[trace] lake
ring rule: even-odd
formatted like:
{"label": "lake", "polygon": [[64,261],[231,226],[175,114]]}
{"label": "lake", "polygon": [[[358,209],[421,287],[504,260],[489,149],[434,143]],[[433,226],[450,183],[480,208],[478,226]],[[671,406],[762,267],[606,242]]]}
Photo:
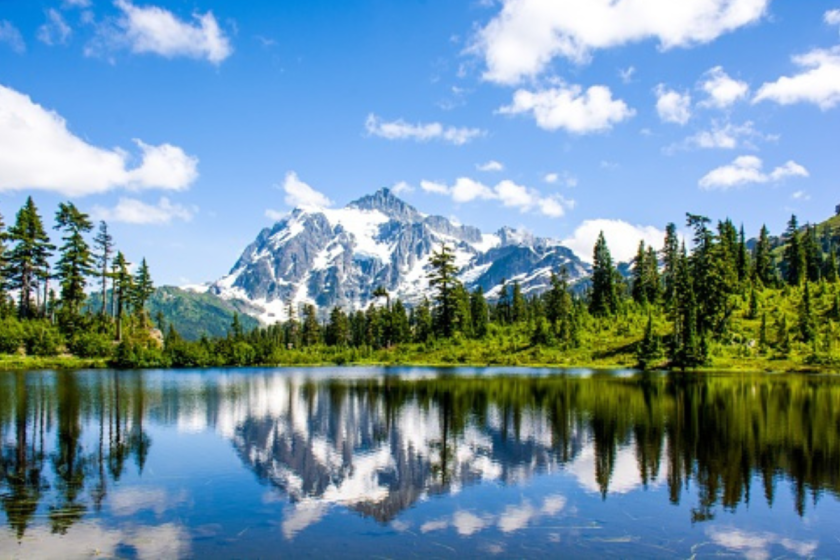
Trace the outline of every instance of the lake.
{"label": "lake", "polygon": [[263,557],[520,557],[543,556],[700,557],[726,555],[759,560],[780,557],[840,557],[840,379],[831,376],[652,374],[508,368],[290,368],[0,373],[0,506],[0,557]]}

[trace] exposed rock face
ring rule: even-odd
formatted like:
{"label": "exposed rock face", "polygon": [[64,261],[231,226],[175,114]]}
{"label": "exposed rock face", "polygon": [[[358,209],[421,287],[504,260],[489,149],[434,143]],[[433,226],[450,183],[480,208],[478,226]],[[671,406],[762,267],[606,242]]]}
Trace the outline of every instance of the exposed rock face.
{"label": "exposed rock face", "polygon": [[537,293],[547,288],[550,273],[565,266],[573,280],[587,274],[586,264],[557,241],[536,237],[505,227],[494,234],[484,234],[475,227],[454,224],[444,217],[424,215],[385,188],[349,204],[341,209],[298,208],[270,228],[265,228],[245,250],[228,275],[210,286],[210,291],[224,298],[245,300],[259,310],[258,316],[265,324],[286,319],[289,306],[311,301],[324,312],[334,306],[353,309],[366,307],[373,299],[372,293],[379,286],[409,305],[419,303],[428,293],[429,256],[445,242],[454,252],[462,281],[470,291],[480,285],[490,298],[497,297],[502,281],[519,281],[524,293]]}

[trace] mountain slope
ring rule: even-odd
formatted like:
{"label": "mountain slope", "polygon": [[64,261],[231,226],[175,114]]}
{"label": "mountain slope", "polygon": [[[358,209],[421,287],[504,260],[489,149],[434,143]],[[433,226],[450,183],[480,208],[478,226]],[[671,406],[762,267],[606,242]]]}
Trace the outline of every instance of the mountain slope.
{"label": "mountain slope", "polygon": [[393,298],[399,298],[409,304],[416,304],[429,294],[427,277],[429,256],[444,243],[453,249],[462,282],[471,290],[480,285],[491,298],[498,295],[501,282],[519,280],[524,293],[539,292],[547,287],[550,273],[565,266],[573,280],[587,274],[587,266],[570,250],[554,240],[539,238],[505,227],[494,234],[484,234],[475,227],[454,224],[446,218],[422,214],[385,188],[339,209],[298,208],[271,227],[261,231],[254,242],[247,247],[228,275],[211,285],[209,291],[227,300],[243,300],[258,310],[256,316],[265,324],[287,319],[290,304],[294,308],[303,303],[313,303],[323,311],[337,305],[347,309],[364,309],[373,299],[373,290],[382,285]]}

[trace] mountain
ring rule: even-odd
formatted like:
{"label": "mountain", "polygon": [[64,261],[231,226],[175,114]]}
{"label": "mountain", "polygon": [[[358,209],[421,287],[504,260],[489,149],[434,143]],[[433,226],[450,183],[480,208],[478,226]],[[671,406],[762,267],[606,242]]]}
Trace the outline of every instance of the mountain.
{"label": "mountain", "polygon": [[455,224],[447,218],[423,214],[385,188],[338,209],[298,208],[269,228],[265,228],[245,250],[228,275],[209,286],[208,291],[226,300],[247,302],[261,321],[268,324],[287,319],[289,304],[314,303],[321,311],[337,306],[347,309],[363,309],[374,299],[373,291],[381,285],[393,297],[415,305],[430,294],[427,277],[431,253],[445,243],[453,250],[460,280],[471,290],[480,285],[491,300],[498,296],[502,281],[519,281],[524,294],[539,293],[548,287],[550,273],[565,266],[573,280],[586,275],[589,269],[573,252],[558,241],[534,236],[506,227],[493,234],[485,234],[475,227]]}

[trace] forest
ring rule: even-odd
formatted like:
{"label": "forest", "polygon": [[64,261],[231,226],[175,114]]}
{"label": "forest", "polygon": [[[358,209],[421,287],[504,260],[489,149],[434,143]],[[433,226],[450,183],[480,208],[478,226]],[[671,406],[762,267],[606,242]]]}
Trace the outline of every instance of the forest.
{"label": "forest", "polygon": [[590,278],[573,283],[565,270],[552,271],[549,288],[541,294],[524,294],[517,281],[504,282],[496,298],[487,298],[480,288],[470,291],[459,281],[452,250],[443,244],[431,256],[428,298],[411,308],[382,288],[375,290],[376,301],[364,309],[318,310],[314,305],[288,306],[289,320],[258,328],[245,328],[243,319],[235,314],[226,335],[186,340],[160,311],[152,319],[146,305],[155,290],[148,265],[143,258],[132,273],[126,257],[116,249],[106,223],[101,221],[94,236],[91,218],[69,202],[60,204],[54,219],[61,246],[53,245],[33,200],[29,197],[7,230],[0,219],[0,290],[0,362],[7,367],[31,367],[50,357],[67,366],[158,367],[349,364],[534,365],[691,369],[706,368],[765,370],[826,369],[840,365],[840,290],[837,249],[840,238],[840,216],[818,225],[801,226],[793,215],[783,235],[774,238],[765,226],[752,241],[729,219],[715,223],[705,216],[686,214],[685,224],[692,237],[683,240],[675,223],[668,224],[661,251],[641,243],[629,268],[615,264],[602,232],[594,248]]}

